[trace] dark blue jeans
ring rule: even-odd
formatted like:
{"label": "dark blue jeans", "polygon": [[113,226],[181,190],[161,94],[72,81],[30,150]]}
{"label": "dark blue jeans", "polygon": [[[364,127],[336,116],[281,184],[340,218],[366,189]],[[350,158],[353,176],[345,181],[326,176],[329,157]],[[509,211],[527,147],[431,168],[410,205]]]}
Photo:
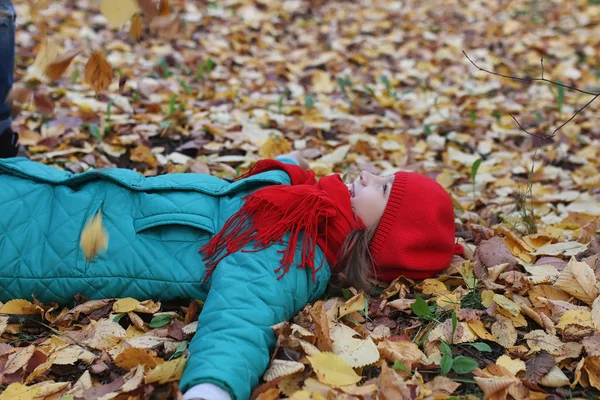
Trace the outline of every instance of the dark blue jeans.
{"label": "dark blue jeans", "polygon": [[0,0],[0,134],[7,128],[11,126],[11,111],[10,106],[6,100],[13,84],[13,80],[15,57],[15,24],[16,14],[12,4],[11,0]]}

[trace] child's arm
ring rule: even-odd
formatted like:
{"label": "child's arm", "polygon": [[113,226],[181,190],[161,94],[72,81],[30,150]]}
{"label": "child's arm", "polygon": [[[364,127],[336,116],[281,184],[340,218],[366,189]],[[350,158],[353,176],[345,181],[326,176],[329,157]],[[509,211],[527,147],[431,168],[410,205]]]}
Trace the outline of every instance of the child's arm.
{"label": "child's arm", "polygon": [[[312,299],[322,293],[329,277],[328,272],[318,278],[319,285],[313,285],[311,272],[293,266],[281,280],[277,280],[274,264],[275,257],[266,255],[263,251],[246,253],[239,251],[223,259],[211,275],[211,287],[199,319],[197,332],[190,345],[190,357],[186,365],[180,385],[183,392],[201,383],[212,383],[229,392],[234,400],[247,400],[253,388],[257,386],[270,360],[270,353],[274,350],[276,339],[271,326],[285,320],[289,320]],[[282,243],[272,246],[278,249],[286,248]],[[320,263],[321,251],[316,259]]]}

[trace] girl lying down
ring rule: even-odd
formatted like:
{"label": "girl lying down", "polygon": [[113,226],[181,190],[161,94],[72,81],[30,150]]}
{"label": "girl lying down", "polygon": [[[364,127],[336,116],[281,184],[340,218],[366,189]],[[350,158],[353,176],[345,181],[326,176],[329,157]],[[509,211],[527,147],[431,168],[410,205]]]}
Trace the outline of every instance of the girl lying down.
{"label": "girl lying down", "polygon": [[[338,173],[316,180],[314,172],[299,167],[308,165],[296,151],[275,160],[260,160],[241,178],[231,181],[204,174],[174,174],[146,177],[127,169],[103,169],[74,174],[22,158],[0,159],[0,301],[33,296],[43,302],[69,303],[78,292],[89,298],[129,297],[159,300],[196,299],[204,301],[197,331],[189,347],[190,354],[180,384],[185,399],[248,399],[269,363],[276,339],[271,326],[290,319],[306,305],[323,295],[329,282],[368,290],[370,277],[389,282],[401,275],[415,279],[429,278],[444,269],[461,247],[455,244],[454,212],[450,197],[438,183],[417,173],[399,172],[382,178],[363,171],[355,181],[344,183]],[[88,260],[79,243],[86,223],[100,214],[109,240],[103,251]]]}

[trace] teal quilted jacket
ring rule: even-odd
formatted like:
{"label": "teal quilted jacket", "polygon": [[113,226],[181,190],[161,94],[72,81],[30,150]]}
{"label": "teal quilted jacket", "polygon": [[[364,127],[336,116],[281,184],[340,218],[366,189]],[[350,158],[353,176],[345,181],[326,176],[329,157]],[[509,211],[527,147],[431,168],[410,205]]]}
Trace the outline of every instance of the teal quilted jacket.
{"label": "teal quilted jacket", "polygon": [[[275,273],[285,242],[257,252],[231,254],[221,261],[206,283],[202,283],[206,269],[198,251],[242,205],[244,195],[266,185],[291,183],[284,171],[269,171],[232,183],[213,176],[201,174],[174,174],[146,177],[128,169],[103,169],[74,174],[22,158],[0,159],[0,301],[34,296],[45,304],[51,301],[68,304],[78,292],[92,299],[115,297],[131,297],[141,300],[198,299],[206,302],[199,318],[197,333],[189,346],[190,354],[180,385],[183,392],[198,383],[213,383],[228,391],[234,399],[246,400],[267,366],[276,341],[270,326],[291,318],[309,302],[313,302],[324,293],[331,271],[326,260],[313,285],[311,273],[294,267],[279,281]],[[88,263],[78,243],[86,222],[100,211],[109,238],[107,250]],[[324,255],[318,248],[315,263],[319,265]],[[301,260],[300,247],[295,256],[298,264]]]}

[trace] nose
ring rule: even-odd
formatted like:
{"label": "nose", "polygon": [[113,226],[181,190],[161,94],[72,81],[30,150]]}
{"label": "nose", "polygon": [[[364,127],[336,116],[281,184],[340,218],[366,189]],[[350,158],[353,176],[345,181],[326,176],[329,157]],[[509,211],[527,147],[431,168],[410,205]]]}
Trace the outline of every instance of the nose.
{"label": "nose", "polygon": [[371,182],[372,178],[376,177],[375,176],[366,171],[361,171],[360,176],[359,174],[360,183],[364,186],[369,185]]}

